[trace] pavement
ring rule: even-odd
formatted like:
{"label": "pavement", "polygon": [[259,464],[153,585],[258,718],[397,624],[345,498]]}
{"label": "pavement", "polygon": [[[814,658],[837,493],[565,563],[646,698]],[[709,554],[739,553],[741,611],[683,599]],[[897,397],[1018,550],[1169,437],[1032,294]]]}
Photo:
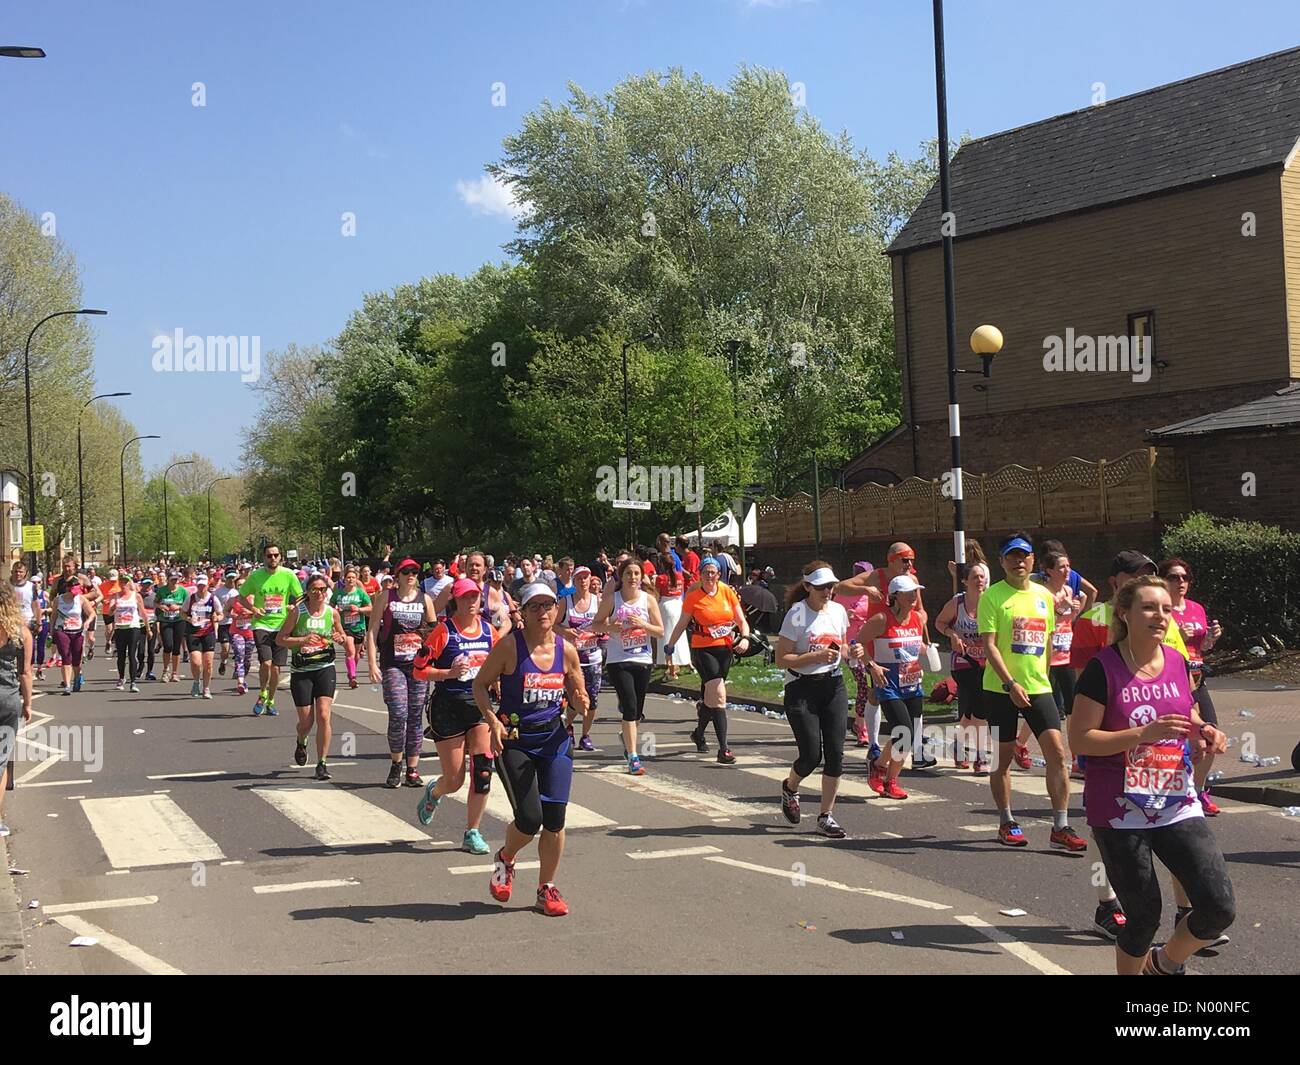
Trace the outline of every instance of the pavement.
{"label": "pavement", "polygon": [[[739,711],[730,715],[735,767],[697,753],[686,735],[695,723],[691,700],[649,696],[642,736],[647,775],[636,779],[624,773],[612,691],[603,692],[594,753],[579,755],[559,885],[573,912],[552,920],[533,911],[536,849],[521,854],[511,903],[498,905],[487,892],[492,861],[460,851],[465,806],[449,799],[427,829],[415,821],[416,789],[386,790],[386,716],[378,691],[339,685],[329,783],[292,764],[293,713],[282,690],[280,716],[254,718],[228,677],[216,679],[213,701],[192,700],[188,684],[145,683],[139,695],[114,691],[107,662],[88,664],[86,690],[66,699],[44,683],[6,805],[8,864],[29,870],[0,895],[0,972],[94,974],[403,972],[787,972],[1015,974],[1112,973],[1114,948],[1093,932],[1092,852],[1073,855],[1048,848],[1049,811],[1042,771],[1013,772],[1015,811],[1031,842],[1023,851],[999,846],[987,781],[942,763],[938,771],[904,772],[908,801],[875,798],[865,786],[865,751],[850,746],[836,814],[850,838],[831,842],[814,834],[819,776],[803,782],[803,824],[790,827],[779,814],[778,786],[796,751],[786,722]],[[1300,821],[1272,807],[1224,799],[1214,826],[1233,879],[1240,910],[1231,945],[1190,965],[1204,974],[1295,973],[1300,967],[1294,908],[1300,871]],[[1268,753],[1288,753],[1299,730],[1295,692],[1215,692],[1228,733]],[[490,845],[499,846],[508,813],[497,786],[482,829]],[[1225,774],[1248,777],[1268,772],[1221,759]],[[426,777],[439,771],[432,750],[421,765]],[[1072,822],[1084,828],[1075,781]],[[70,947],[76,936],[90,936],[95,945]],[[1166,927],[1174,910],[1166,890]]]}

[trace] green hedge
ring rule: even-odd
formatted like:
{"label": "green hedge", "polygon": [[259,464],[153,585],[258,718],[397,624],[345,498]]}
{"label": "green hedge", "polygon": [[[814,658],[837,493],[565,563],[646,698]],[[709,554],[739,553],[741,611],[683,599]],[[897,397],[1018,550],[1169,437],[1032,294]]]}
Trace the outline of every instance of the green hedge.
{"label": "green hedge", "polygon": [[1227,521],[1197,512],[1164,532],[1162,544],[1165,557],[1180,556],[1190,564],[1194,581],[1190,597],[1204,604],[1210,618],[1219,618],[1224,630],[1223,644],[1241,649],[1259,643],[1271,651],[1278,650],[1278,639],[1288,647],[1300,647],[1300,534],[1253,522]]}

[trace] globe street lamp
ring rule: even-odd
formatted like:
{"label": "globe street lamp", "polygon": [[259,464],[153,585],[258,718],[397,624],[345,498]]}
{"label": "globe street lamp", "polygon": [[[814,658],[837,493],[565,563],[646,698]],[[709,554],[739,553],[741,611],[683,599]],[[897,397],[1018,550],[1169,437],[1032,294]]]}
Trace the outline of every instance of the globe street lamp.
{"label": "globe street lamp", "polygon": [[167,476],[171,470],[181,465],[194,464],[194,460],[183,460],[169,465],[164,472],[163,479],[164,537],[164,555],[170,557],[169,540],[167,485]]}
{"label": "globe street lamp", "polygon": [[137,436],[128,441],[122,446],[120,467],[121,477],[121,506],[122,528],[122,556],[121,561],[123,565],[128,557],[127,546],[127,536],[125,498],[125,454],[127,449],[131,444],[141,440],[152,439],[161,439],[160,435],[153,434],[149,435]]}

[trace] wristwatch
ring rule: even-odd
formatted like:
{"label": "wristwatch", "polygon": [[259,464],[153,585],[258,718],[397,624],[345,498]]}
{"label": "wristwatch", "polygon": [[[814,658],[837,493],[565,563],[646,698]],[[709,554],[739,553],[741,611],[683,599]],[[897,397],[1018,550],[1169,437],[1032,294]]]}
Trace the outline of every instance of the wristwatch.
{"label": "wristwatch", "polygon": [[1015,681],[1011,682],[1005,682],[1001,685],[1004,692],[1009,693],[1014,685]]}

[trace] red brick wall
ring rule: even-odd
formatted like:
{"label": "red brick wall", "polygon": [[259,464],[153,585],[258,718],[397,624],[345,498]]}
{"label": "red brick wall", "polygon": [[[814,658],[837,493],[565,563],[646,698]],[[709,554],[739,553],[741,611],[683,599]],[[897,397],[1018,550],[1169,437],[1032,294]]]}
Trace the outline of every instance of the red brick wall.
{"label": "red brick wall", "polygon": [[[1212,436],[1181,441],[1174,445],[1175,454],[1187,460],[1194,507],[1219,517],[1254,521],[1300,531],[1300,429],[1283,432]],[[1243,476],[1246,472],[1255,474],[1255,496],[1243,496]]]}

